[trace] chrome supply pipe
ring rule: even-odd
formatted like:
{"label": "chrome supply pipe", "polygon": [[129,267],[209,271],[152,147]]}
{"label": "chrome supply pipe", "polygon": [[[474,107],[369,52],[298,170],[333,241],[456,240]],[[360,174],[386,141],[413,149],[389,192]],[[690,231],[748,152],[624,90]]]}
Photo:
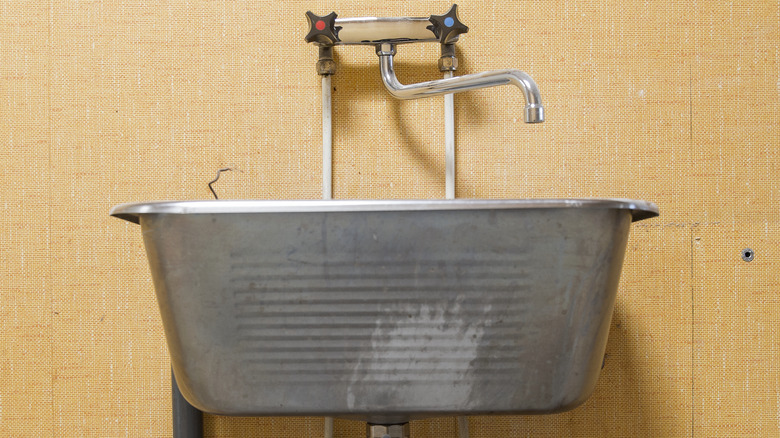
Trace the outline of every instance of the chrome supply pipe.
{"label": "chrome supply pipe", "polygon": [[323,75],[322,78],[322,175],[322,198],[327,200],[333,198],[332,189],[332,180],[333,176],[332,165],[332,110],[331,87],[331,75]]}
{"label": "chrome supply pipe", "polygon": [[317,63],[317,72],[322,78],[322,161],[322,195],[323,199],[332,199],[332,110],[331,87],[331,76],[336,72],[336,66],[333,56],[333,51],[332,47],[326,46],[319,46],[319,57]]}
{"label": "chrome supply pipe", "polygon": [[[445,94],[444,98],[445,108],[444,112],[445,126],[445,199],[455,199],[455,133],[454,110],[454,94]],[[453,71],[447,71],[444,75],[445,79],[453,77]]]}
{"label": "chrome supply pipe", "polygon": [[334,417],[325,417],[324,422],[324,438],[334,438]]}
{"label": "chrome supply pipe", "polygon": [[391,95],[400,99],[414,99],[428,97],[511,84],[517,86],[522,92],[526,101],[524,112],[525,123],[538,123],[544,121],[544,111],[538,87],[532,78],[527,74],[519,70],[509,69],[497,70],[460,76],[408,85],[404,85],[399,82],[394,71],[393,58],[396,52],[394,44],[385,43],[376,45],[376,52],[380,59],[380,69],[382,80]]}
{"label": "chrome supply pipe", "polygon": [[457,417],[458,431],[458,438],[469,438],[469,428],[468,417],[464,416]]}

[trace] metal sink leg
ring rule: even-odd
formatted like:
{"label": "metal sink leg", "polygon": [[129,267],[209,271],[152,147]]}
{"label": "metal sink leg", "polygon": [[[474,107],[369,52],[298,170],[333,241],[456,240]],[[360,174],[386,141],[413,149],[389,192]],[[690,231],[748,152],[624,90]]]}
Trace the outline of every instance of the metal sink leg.
{"label": "metal sink leg", "polygon": [[203,434],[202,412],[187,402],[182,395],[179,389],[174,376],[172,372],[171,376],[172,388],[172,409],[173,431],[173,438],[201,438]]}
{"label": "metal sink leg", "polygon": [[410,428],[408,423],[403,424],[389,425],[381,425],[367,424],[367,438],[410,438]]}

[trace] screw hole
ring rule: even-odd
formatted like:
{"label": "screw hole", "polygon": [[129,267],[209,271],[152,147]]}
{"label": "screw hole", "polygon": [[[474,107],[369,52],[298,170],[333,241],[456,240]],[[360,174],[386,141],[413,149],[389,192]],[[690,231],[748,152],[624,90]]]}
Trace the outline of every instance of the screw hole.
{"label": "screw hole", "polygon": [[749,262],[753,260],[755,256],[755,252],[751,249],[747,248],[742,251],[742,259],[747,262]]}

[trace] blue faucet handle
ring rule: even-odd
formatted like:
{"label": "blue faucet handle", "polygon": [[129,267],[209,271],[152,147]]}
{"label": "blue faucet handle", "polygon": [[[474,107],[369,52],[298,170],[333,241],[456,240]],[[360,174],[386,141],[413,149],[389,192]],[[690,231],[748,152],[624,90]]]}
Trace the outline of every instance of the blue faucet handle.
{"label": "blue faucet handle", "polygon": [[460,34],[468,32],[468,27],[460,21],[457,15],[457,4],[453,4],[450,10],[444,15],[430,15],[429,20],[432,24],[428,27],[439,40],[441,44],[450,44],[454,42]]}
{"label": "blue faucet handle", "polygon": [[306,14],[310,27],[309,33],[305,36],[305,41],[309,43],[314,43],[323,46],[331,46],[340,41],[338,37],[338,33],[341,28],[335,25],[337,14],[334,12],[324,16],[319,16],[307,10]]}

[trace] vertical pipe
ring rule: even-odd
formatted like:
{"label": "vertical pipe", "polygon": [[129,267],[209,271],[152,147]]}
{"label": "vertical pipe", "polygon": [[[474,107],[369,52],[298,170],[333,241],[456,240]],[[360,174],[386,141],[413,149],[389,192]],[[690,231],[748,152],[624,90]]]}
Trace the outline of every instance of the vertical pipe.
{"label": "vertical pipe", "polygon": [[[445,120],[445,195],[446,199],[455,199],[455,134],[454,111],[454,94],[444,94],[445,112],[444,116]],[[469,438],[468,419],[464,416],[457,417],[458,429],[458,438]],[[445,79],[453,77],[453,70],[443,72]]]}
{"label": "vertical pipe", "polygon": [[184,398],[180,391],[173,372],[171,372],[172,392],[172,409],[173,431],[173,438],[199,438],[203,436],[202,412],[191,405]]}
{"label": "vertical pipe", "polygon": [[[322,195],[325,200],[332,199],[332,121],[331,74],[326,74],[322,76],[322,131],[323,141],[322,156],[323,162],[322,169]],[[324,438],[333,438],[334,434],[334,417],[325,417],[324,422]]]}
{"label": "vertical pipe", "polygon": [[[455,134],[454,111],[454,94],[444,94],[445,110],[445,194],[446,199],[455,199]],[[457,417],[458,427],[458,438],[469,438],[468,422],[467,418],[463,416]],[[444,72],[444,79],[453,78],[453,71],[448,71]]]}
{"label": "vertical pipe", "polygon": [[331,75],[327,74],[322,75],[322,141],[323,145],[322,150],[322,195],[323,199],[332,199],[332,119],[331,96]]}
{"label": "vertical pipe", "polygon": [[458,438],[469,438],[468,418],[464,416],[459,416],[458,418],[457,416],[458,428]]}
{"label": "vertical pipe", "polygon": [[[454,113],[454,94],[444,94],[445,112],[444,116],[445,122],[445,199],[455,199],[455,136]],[[443,78],[453,78],[453,72],[451,71],[446,71]]]}
{"label": "vertical pipe", "polygon": [[325,417],[324,428],[324,438],[333,438],[334,436],[334,418],[332,417]]}

